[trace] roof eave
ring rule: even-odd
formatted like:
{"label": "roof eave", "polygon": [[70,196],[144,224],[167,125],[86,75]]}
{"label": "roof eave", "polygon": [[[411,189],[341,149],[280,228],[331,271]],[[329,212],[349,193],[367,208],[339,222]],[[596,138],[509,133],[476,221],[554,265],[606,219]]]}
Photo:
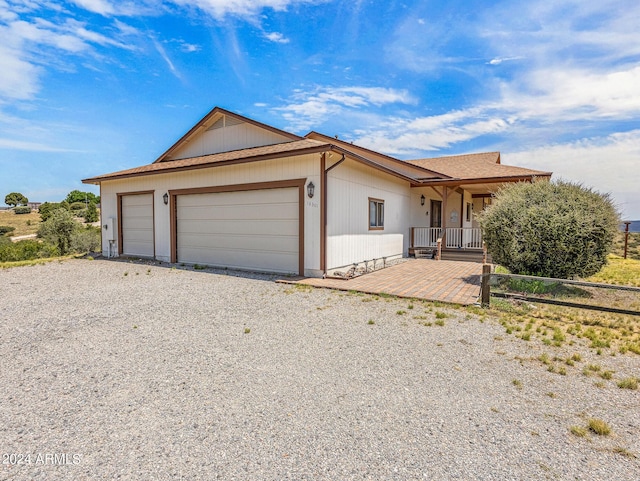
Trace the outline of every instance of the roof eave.
{"label": "roof eave", "polygon": [[553,174],[550,172],[540,172],[540,173],[524,175],[493,177],[464,179],[459,178],[455,179],[432,179],[420,180],[419,186],[441,185],[446,186],[456,186],[473,184],[494,183],[507,183],[523,181],[531,181],[540,178],[550,178]]}
{"label": "roof eave", "polygon": [[349,157],[359,162],[381,171],[406,181],[410,182],[412,184],[418,180],[416,178],[406,175],[377,163],[376,162],[359,155],[340,146],[334,145],[332,143],[330,150],[344,155]]}
{"label": "roof eave", "polygon": [[[336,141],[342,144],[352,145],[354,147],[379,156],[383,157],[388,160],[404,166],[409,166],[434,175],[442,177],[451,178],[451,177],[436,171],[402,160],[395,158],[379,152],[377,152],[362,146],[348,143],[339,139],[334,139],[331,137],[316,131],[311,131],[303,137],[308,138],[313,135],[321,137],[332,144]],[[349,149],[336,145],[337,147],[347,150]],[[366,157],[360,156],[362,158]]]}
{"label": "roof eave", "polygon": [[102,182],[144,176],[178,172],[183,171],[204,169],[267,160],[278,158],[289,157],[324,152],[330,150],[330,146],[326,144],[295,150],[287,152],[276,152],[223,161],[218,161],[192,165],[173,167],[169,167],[162,169],[149,171],[135,172],[131,172],[125,171],[120,175],[99,176],[82,180],[82,183],[99,185]]}

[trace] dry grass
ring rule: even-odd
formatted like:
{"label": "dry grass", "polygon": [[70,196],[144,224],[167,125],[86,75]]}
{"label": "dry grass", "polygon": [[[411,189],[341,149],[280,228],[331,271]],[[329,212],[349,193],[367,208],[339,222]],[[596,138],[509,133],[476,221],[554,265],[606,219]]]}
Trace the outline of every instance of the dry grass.
{"label": "dry grass", "polygon": [[593,276],[587,279],[587,281],[594,282],[599,282],[611,284],[640,287],[640,260],[633,259],[629,258],[625,259],[616,255],[610,255],[608,259],[608,264],[599,272]]}
{"label": "dry grass", "polygon": [[29,214],[23,214],[17,215],[11,210],[0,211],[0,225],[15,227],[14,231],[10,233],[10,237],[28,235],[37,233],[40,222],[40,215],[37,211],[33,211]]}
{"label": "dry grass", "polygon": [[[571,307],[558,306],[492,298],[491,309],[485,312],[500,321],[507,333],[525,340],[538,340],[549,346],[585,345],[600,354],[606,351],[613,353],[634,353],[640,355],[640,316],[609,313]],[[640,312],[640,294],[636,292],[586,287],[559,286],[554,289],[558,292],[548,292],[539,295],[546,297],[552,296],[572,303],[605,306]],[[609,263],[602,271],[587,281],[640,286],[640,261],[610,256]]]}

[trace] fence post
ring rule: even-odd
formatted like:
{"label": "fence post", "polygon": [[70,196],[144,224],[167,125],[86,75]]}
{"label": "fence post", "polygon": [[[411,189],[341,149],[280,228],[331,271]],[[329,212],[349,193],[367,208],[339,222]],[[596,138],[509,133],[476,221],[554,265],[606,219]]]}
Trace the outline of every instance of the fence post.
{"label": "fence post", "polygon": [[484,241],[482,241],[482,248],[483,252],[482,263],[485,264],[487,263],[487,249],[486,245]]}
{"label": "fence post", "polygon": [[485,263],[482,268],[481,289],[481,305],[484,309],[490,307],[490,285],[491,265]]}
{"label": "fence post", "polygon": [[625,221],[624,224],[625,224],[624,237],[624,254],[623,259],[627,259],[628,242],[629,230],[630,221]]}
{"label": "fence post", "polygon": [[442,239],[443,238],[438,238],[437,243],[436,260],[441,260]]}

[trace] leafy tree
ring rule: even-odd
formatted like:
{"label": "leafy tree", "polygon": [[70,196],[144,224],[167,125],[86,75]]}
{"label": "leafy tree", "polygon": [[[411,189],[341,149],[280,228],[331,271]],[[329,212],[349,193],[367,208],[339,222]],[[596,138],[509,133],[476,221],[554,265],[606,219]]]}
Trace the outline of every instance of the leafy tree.
{"label": "leafy tree", "polygon": [[498,192],[492,204],[479,217],[488,251],[495,262],[505,266],[514,273],[559,278],[587,277],[596,273],[606,264],[608,254],[612,249],[615,235],[618,228],[618,213],[610,197],[574,183],[539,181],[531,183],[511,184]]}
{"label": "leafy tree", "polygon": [[77,190],[72,190],[67,196],[65,200],[68,204],[72,204],[78,202],[85,204],[89,202],[99,203],[99,198],[94,194],[90,192],[84,192]]}
{"label": "leafy tree", "polygon": [[29,200],[25,196],[20,193],[14,192],[6,195],[5,198],[5,203],[10,206],[13,207],[20,205],[26,206]]}
{"label": "leafy tree", "polygon": [[71,241],[72,235],[77,224],[72,215],[67,209],[59,208],[51,212],[48,219],[40,225],[38,232],[38,236],[57,246],[60,255],[65,255],[69,252],[71,245]]}
{"label": "leafy tree", "polygon": [[90,223],[97,222],[99,219],[98,211],[95,203],[91,202],[88,207],[84,215],[85,223]]}
{"label": "leafy tree", "polygon": [[70,210],[69,204],[65,201],[59,203],[55,203],[45,202],[41,204],[39,208],[39,212],[41,217],[41,221],[44,222],[49,218],[54,210],[62,208],[66,210]]}

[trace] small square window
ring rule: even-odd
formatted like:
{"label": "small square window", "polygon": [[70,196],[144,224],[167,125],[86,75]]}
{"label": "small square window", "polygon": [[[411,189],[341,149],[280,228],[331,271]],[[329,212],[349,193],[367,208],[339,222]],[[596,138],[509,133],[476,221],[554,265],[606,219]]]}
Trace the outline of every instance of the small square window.
{"label": "small square window", "polygon": [[369,198],[369,230],[380,230],[384,228],[384,201],[379,199],[375,199]]}

